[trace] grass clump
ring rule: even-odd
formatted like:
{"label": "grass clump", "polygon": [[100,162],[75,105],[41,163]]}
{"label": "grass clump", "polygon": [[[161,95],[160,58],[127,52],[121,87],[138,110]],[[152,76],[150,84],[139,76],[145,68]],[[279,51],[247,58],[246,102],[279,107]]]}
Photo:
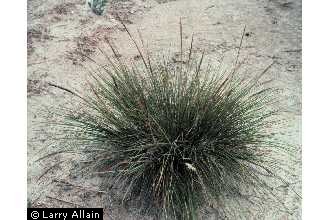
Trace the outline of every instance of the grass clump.
{"label": "grass clump", "polygon": [[212,204],[220,208],[225,212],[237,217],[246,202],[259,204],[270,198],[277,202],[271,186],[267,181],[272,178],[281,179],[277,173],[286,171],[283,167],[284,161],[273,155],[288,155],[285,146],[275,141],[274,134],[270,129],[277,118],[278,111],[270,107],[274,100],[273,90],[260,82],[260,78],[267,70],[255,77],[248,79],[243,79],[237,75],[239,64],[235,65],[233,69],[226,71],[210,66],[203,66],[204,54],[194,54],[191,45],[186,55],[181,51],[181,62],[174,64],[170,59],[152,60],[148,54],[144,55],[135,40],[132,38],[141,56],[141,63],[128,64],[122,60],[113,46],[109,44],[114,56],[103,53],[108,59],[106,65],[99,65],[98,71],[92,72],[91,95],[85,97],[75,94],[81,98],[83,107],[78,110],[69,111],[65,116],[62,124],[67,143],[65,150],[82,152],[89,162],[84,164],[83,171],[88,174],[95,173],[102,174],[104,185],[109,189],[114,188],[121,191],[123,201],[139,201],[138,206],[142,212],[156,215],[160,218],[169,219],[198,219],[201,208],[205,205]]}

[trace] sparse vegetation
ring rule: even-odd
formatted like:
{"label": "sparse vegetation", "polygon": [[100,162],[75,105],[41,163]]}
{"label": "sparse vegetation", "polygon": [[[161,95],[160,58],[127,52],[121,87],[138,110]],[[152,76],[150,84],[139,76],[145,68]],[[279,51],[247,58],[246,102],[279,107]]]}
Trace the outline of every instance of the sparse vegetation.
{"label": "sparse vegetation", "polygon": [[279,110],[272,107],[275,97],[274,90],[262,82],[262,77],[268,69],[252,78],[244,79],[238,74],[240,65],[237,61],[232,69],[225,71],[217,67],[204,65],[204,54],[193,54],[193,38],[188,52],[184,54],[181,36],[181,62],[174,62],[170,59],[152,59],[147,52],[143,52],[133,38],[141,59],[133,63],[125,62],[111,44],[108,42],[114,56],[110,56],[101,50],[109,62],[104,66],[89,58],[98,65],[98,69],[91,74],[92,78],[90,84],[91,94],[86,97],[70,91],[81,100],[82,108],[69,110],[59,113],[58,117],[63,117],[60,123],[63,142],[59,143],[60,149],[50,154],[61,152],[80,152],[85,157],[81,167],[82,174],[103,176],[103,186],[108,190],[114,189],[122,191],[122,202],[138,201],[141,213],[154,215],[166,219],[198,219],[200,209],[205,205],[212,204],[236,219],[241,219],[245,202],[253,203],[257,208],[268,199],[280,204],[268,180],[275,179],[285,183],[280,174],[289,174],[287,156],[284,160],[282,156],[291,154],[287,146],[277,141],[271,128],[278,120]]}
{"label": "sparse vegetation", "polygon": [[35,49],[33,45],[35,41],[36,42],[45,42],[46,40],[50,40],[54,38],[54,36],[50,35],[49,30],[50,29],[46,28],[40,26],[36,26],[32,28],[29,28],[27,31],[27,49],[28,55],[31,55]]}

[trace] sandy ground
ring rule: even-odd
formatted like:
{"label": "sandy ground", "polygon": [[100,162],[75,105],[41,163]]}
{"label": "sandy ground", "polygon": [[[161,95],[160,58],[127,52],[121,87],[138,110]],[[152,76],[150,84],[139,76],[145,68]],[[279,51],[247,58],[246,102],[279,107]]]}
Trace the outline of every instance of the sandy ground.
{"label": "sandy ground", "polygon": [[[84,91],[87,72],[82,68],[89,62],[77,52],[82,51],[86,54],[97,59],[97,46],[103,47],[105,35],[114,41],[123,55],[128,58],[139,59],[138,54],[129,41],[126,33],[115,18],[115,13],[120,16],[136,37],[136,30],[140,30],[150,52],[156,54],[166,51],[175,59],[179,50],[179,18],[182,18],[185,48],[189,46],[189,39],[193,32],[195,37],[195,50],[205,50],[207,57],[215,59],[225,53],[230,59],[237,50],[244,25],[246,25],[246,32],[241,53],[241,58],[248,57],[246,62],[249,72],[260,71],[275,60],[275,64],[268,74],[274,79],[274,86],[282,89],[281,97],[283,106],[287,112],[286,117],[288,124],[282,136],[286,141],[300,148],[301,144],[301,0],[165,0],[112,0],[102,16],[95,15],[87,9],[84,0],[28,0],[28,80],[27,84],[28,102],[28,193],[29,203],[34,207],[105,207],[104,219],[151,219],[136,215],[133,207],[121,207],[114,194],[107,198],[98,188],[98,179],[83,180],[68,173],[71,165],[66,162],[67,156],[59,156],[39,162],[35,162],[52,143],[47,135],[52,128],[42,124],[41,112],[44,106],[55,106],[69,104],[73,101],[68,94],[49,86],[50,82],[80,91]],[[251,216],[247,219],[301,219],[301,208],[299,199],[289,189],[283,193],[283,202],[294,211],[290,213],[276,211],[276,207],[266,208],[265,213]],[[296,166],[297,182],[292,186],[299,194],[301,191],[301,167],[299,162]],[[205,219],[223,219],[215,210],[211,209],[204,214]],[[50,166],[54,168],[45,173]],[[298,161],[301,153],[297,153]]]}

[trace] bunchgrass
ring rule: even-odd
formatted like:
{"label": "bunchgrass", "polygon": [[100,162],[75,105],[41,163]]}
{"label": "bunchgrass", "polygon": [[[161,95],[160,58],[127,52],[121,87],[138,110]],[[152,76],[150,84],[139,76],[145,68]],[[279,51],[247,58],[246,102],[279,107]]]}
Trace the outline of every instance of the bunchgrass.
{"label": "bunchgrass", "polygon": [[103,180],[103,187],[120,190],[122,201],[137,201],[138,207],[142,213],[155,215],[165,219],[199,219],[200,209],[210,204],[238,220],[247,202],[253,204],[257,207],[269,199],[281,204],[274,192],[271,183],[274,179],[285,182],[280,176],[289,173],[286,167],[289,151],[287,146],[277,141],[272,128],[278,121],[279,110],[272,107],[276,95],[273,88],[262,82],[262,77],[268,69],[247,79],[240,76],[239,71],[240,63],[236,62],[232,69],[225,71],[220,68],[204,64],[204,53],[196,54],[193,50],[193,39],[187,53],[183,53],[181,40],[181,60],[174,63],[172,59],[152,59],[138,44],[127,30],[141,57],[139,62],[125,62],[111,44],[112,56],[102,51],[108,62],[102,65],[89,58],[98,65],[98,69],[91,74],[90,86],[91,94],[87,96],[79,95],[73,92],[81,101],[82,107],[78,110],[66,111],[61,123],[62,133],[66,142],[58,152],[70,151],[83,153],[85,161],[81,171],[86,174],[100,174]]}

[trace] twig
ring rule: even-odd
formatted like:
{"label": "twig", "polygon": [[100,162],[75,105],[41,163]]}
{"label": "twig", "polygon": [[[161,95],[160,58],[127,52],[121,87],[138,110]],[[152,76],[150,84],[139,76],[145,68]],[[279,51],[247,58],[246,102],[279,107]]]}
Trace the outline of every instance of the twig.
{"label": "twig", "polygon": [[294,49],[290,50],[285,50],[282,52],[301,52],[303,50],[299,49]]}
{"label": "twig", "polygon": [[52,199],[57,201],[73,205],[76,207],[80,207],[84,208],[85,206],[71,202],[60,199],[54,197],[48,196],[45,197],[51,199]]}
{"label": "twig", "polygon": [[27,67],[28,66],[30,66],[40,64],[47,62],[49,61],[46,60],[44,61],[32,63],[28,63]]}
{"label": "twig", "polygon": [[63,184],[72,186],[78,188],[88,191],[93,192],[99,193],[103,193],[104,194],[108,192],[104,191],[94,189],[88,188],[87,188],[83,186],[78,185],[68,182],[64,180],[58,180],[56,179],[52,181]]}
{"label": "twig", "polygon": [[57,163],[48,168],[45,172],[44,170],[44,173],[41,174],[37,180],[38,181],[50,171],[55,167],[64,162],[65,161],[61,161]]}
{"label": "twig", "polygon": [[238,49],[237,54],[235,61],[234,67],[233,68],[233,72],[231,74],[230,79],[230,83],[234,78],[235,73],[237,70],[239,65],[240,66],[241,64],[238,65],[239,55],[240,57],[240,52],[241,50],[244,37],[246,28],[246,26],[245,24],[243,31],[240,42]]}
{"label": "twig", "polygon": [[205,10],[207,10],[211,8],[215,7],[215,5],[211,5],[205,8]]}
{"label": "twig", "polygon": [[182,72],[182,68],[183,54],[183,40],[182,25],[182,20],[180,16],[179,26],[180,24],[180,54],[181,58],[180,56],[181,62],[181,70]]}
{"label": "twig", "polygon": [[29,66],[40,64],[49,62],[54,61],[56,60],[54,59],[47,59],[39,62],[29,63],[26,65]]}
{"label": "twig", "polygon": [[236,67],[237,63],[239,58],[240,52],[242,45],[243,40],[246,28],[246,26],[245,24],[241,38],[240,43],[237,54],[235,64],[234,66]]}

